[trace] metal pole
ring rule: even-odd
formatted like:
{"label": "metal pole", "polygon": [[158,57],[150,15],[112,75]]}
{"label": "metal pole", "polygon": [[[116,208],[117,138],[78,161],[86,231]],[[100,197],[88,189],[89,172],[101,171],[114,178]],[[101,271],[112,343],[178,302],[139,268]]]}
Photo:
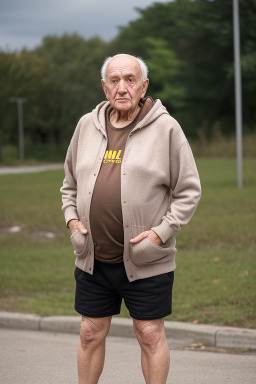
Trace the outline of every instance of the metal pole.
{"label": "metal pole", "polygon": [[23,100],[19,99],[18,100],[17,104],[18,106],[18,122],[19,140],[19,155],[20,161],[23,161],[24,159],[24,138],[23,119]]}
{"label": "metal pole", "polygon": [[24,136],[23,117],[23,103],[27,101],[27,99],[25,98],[9,98],[10,102],[17,102],[18,112],[18,125],[19,143],[19,157],[20,161],[23,161],[24,159]]}
{"label": "metal pole", "polygon": [[241,78],[240,55],[240,38],[239,15],[239,0],[233,0],[233,16],[234,28],[233,26],[234,34],[234,45],[235,67],[235,98],[236,120],[236,140],[237,162],[237,178],[238,188],[243,188],[243,179],[242,156],[242,108],[241,85]]}

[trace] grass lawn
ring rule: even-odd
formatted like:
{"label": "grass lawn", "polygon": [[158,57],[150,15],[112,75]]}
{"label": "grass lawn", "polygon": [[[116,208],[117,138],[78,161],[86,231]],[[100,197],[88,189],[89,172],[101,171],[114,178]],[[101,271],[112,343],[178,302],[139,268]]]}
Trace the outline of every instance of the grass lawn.
{"label": "grass lawn", "polygon": [[[198,209],[191,222],[177,234],[177,254],[173,300],[173,315],[169,316],[172,320],[256,328],[256,254],[255,250],[256,204],[255,188],[256,184],[256,159],[245,159],[244,164],[244,189],[238,190],[236,184],[236,163],[234,159],[198,159],[197,163],[201,179],[203,194]],[[76,315],[73,308],[75,284],[73,276],[74,266],[74,257],[61,209],[61,199],[59,191],[64,175],[63,171],[51,171],[34,174],[12,175],[0,176],[0,310],[4,310],[35,313],[42,315]],[[8,228],[18,226],[22,229],[18,232],[9,233]],[[127,310],[123,305],[121,316],[128,316]]]}

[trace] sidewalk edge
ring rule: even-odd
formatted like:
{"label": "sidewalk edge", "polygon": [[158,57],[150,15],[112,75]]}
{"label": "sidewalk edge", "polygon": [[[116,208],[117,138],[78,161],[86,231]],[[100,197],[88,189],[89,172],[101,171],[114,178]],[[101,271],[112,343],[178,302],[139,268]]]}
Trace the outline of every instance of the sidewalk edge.
{"label": "sidewalk edge", "polygon": [[[198,343],[202,343],[203,345],[223,348],[256,349],[256,330],[240,328],[188,323],[180,322],[165,321],[166,336],[169,343],[177,342],[183,345],[188,345]],[[25,314],[0,311],[0,328],[7,328],[27,330],[70,333],[79,334],[81,316],[55,316],[43,317],[33,314]],[[119,337],[135,337],[133,329],[132,320],[127,318],[114,317],[112,320],[109,335]]]}

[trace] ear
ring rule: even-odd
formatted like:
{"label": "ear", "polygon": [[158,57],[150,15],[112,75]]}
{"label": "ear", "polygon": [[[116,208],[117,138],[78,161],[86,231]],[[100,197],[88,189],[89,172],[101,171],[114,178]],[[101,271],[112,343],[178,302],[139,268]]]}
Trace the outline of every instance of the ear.
{"label": "ear", "polygon": [[143,98],[145,96],[149,83],[149,79],[146,79],[143,84],[143,86],[141,98]]}
{"label": "ear", "polygon": [[101,83],[105,94],[108,99],[108,94],[107,96],[108,93],[107,86],[105,82],[103,81],[105,80],[101,80]]}

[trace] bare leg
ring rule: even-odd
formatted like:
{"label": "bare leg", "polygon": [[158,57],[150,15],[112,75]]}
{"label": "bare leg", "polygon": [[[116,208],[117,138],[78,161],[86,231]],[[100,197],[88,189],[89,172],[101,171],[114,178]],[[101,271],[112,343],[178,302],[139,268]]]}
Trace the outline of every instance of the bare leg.
{"label": "bare leg", "polygon": [[105,345],[106,337],[108,333],[111,321],[111,317],[98,318],[82,317],[80,328],[80,338],[77,355],[78,373],[79,384],[97,384],[103,369],[105,356]]}
{"label": "bare leg", "polygon": [[164,323],[164,319],[150,320],[137,320],[133,319],[133,323],[136,336],[139,343],[141,347],[141,361],[143,374],[145,378],[146,384],[165,384],[167,379],[170,363],[170,353],[167,342],[165,334]]}

